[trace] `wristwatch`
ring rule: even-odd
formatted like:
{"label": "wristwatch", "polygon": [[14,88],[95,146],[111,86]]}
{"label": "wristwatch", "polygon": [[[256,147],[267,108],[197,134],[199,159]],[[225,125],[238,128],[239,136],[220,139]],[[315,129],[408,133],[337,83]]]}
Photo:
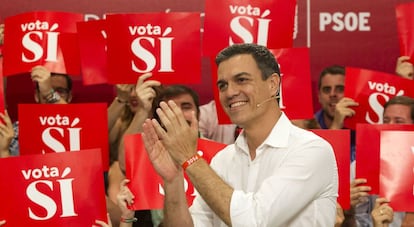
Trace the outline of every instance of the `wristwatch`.
{"label": "wristwatch", "polygon": [[52,104],[57,102],[60,101],[61,97],[60,96],[57,92],[52,89],[52,90],[49,95],[46,96],[48,97],[45,97],[47,103],[48,103]]}

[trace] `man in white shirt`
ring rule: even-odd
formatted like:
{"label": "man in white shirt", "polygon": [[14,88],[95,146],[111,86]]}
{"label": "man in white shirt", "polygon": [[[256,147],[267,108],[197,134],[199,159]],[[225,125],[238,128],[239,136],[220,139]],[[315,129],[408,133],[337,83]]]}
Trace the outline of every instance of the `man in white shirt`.
{"label": "man in white shirt", "polygon": [[[143,127],[144,131],[143,137],[149,156],[155,169],[164,180],[165,200],[164,210],[165,216],[164,223],[169,226],[308,226],[334,226],[335,221],[338,178],[336,162],[332,147],[324,140],[312,133],[293,126],[284,113],[282,113],[276,100],[280,85],[280,74],[278,64],[269,50],[265,47],[254,44],[236,44],[221,51],[216,58],[218,69],[218,86],[221,104],[233,123],[242,127],[243,131],[234,144],[230,145],[216,155],[210,165],[197,154],[197,121],[194,113],[191,126],[187,124],[178,106],[172,101],[161,103],[157,113],[165,130],[158,121],[146,119]],[[186,172],[198,192],[192,206],[188,209],[183,185],[184,181],[183,172]]]}

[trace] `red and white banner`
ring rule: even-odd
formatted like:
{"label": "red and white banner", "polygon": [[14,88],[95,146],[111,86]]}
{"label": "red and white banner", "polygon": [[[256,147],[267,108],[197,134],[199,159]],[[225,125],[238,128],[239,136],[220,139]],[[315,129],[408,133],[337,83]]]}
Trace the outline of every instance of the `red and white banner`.
{"label": "red and white banner", "polygon": [[[370,194],[380,194],[380,152],[381,148],[380,145],[381,131],[387,130],[414,131],[414,125],[388,124],[381,125],[361,124],[357,124],[356,131],[356,178],[363,178],[367,179],[367,183],[371,188]],[[394,141],[394,147],[398,143],[400,142]]]}
{"label": "red and white banner", "polygon": [[382,131],[381,134],[380,157],[380,195],[387,198],[390,202],[390,204],[394,211],[414,212],[414,171],[413,173],[414,165],[414,131]]}
{"label": "red and white banner", "polygon": [[176,83],[187,84],[198,84],[201,80],[201,42],[200,27],[201,21],[199,13],[142,13],[140,14],[110,14],[106,16],[107,28],[107,47],[109,74],[109,82],[115,84],[124,83],[130,83],[135,84],[139,76],[144,73],[149,72],[153,73],[152,79],[158,80],[164,84],[172,84]]}
{"label": "red and white banner", "polygon": [[35,227],[54,226],[92,226],[96,220],[100,220],[107,221],[104,185],[102,171],[101,158],[99,149],[91,149],[78,152],[56,153],[52,153],[44,155],[32,155],[0,159],[0,165],[3,171],[0,171],[0,200],[2,204],[0,207],[0,220],[7,220],[6,226],[31,226]]}
{"label": "red and white banner", "polygon": [[59,12],[29,12],[6,18],[5,23],[5,38],[3,53],[5,57],[4,62],[4,76],[8,76],[30,72],[32,68],[37,65],[42,65],[52,72],[79,75],[79,58],[77,49],[76,35],[76,22],[84,20],[82,14]]}
{"label": "red and white banner", "polygon": [[[164,198],[163,182],[160,176],[156,173],[146,152],[142,139],[141,134],[137,134],[133,135],[126,135],[124,138],[125,148],[126,178],[131,180],[129,187],[131,191],[137,199],[131,207],[134,210],[155,209],[159,209],[163,208]],[[215,154],[228,145],[208,140],[200,139],[198,141],[198,153],[209,163]],[[192,204],[194,197],[194,188],[186,174],[185,179],[185,185],[184,185],[189,205]]]}
{"label": "red and white banner", "polygon": [[350,154],[351,151],[350,146],[350,130],[331,130],[319,129],[317,130],[310,130],[329,142],[333,148],[335,154],[338,170],[339,182],[338,195],[339,195],[337,200],[343,209],[350,209],[350,159],[351,161]]}
{"label": "red and white banner", "polygon": [[107,107],[105,103],[89,103],[85,104],[27,104],[20,104],[18,107],[20,155],[34,154],[57,153],[68,151],[76,151],[86,149],[100,148],[102,152],[102,163],[104,170],[108,170],[109,166]]}
{"label": "red and white banner", "polygon": [[400,49],[400,56],[410,56],[410,62],[414,64],[414,32],[412,28],[414,27],[414,14],[413,16],[414,8],[414,3],[412,2],[410,3],[400,4],[396,6],[395,10],[396,12],[396,16],[398,33],[398,37]]}
{"label": "red and white banner", "polygon": [[235,43],[256,43],[267,47],[271,49],[282,48],[288,48],[293,46],[293,41],[294,23],[296,4],[295,0],[288,1],[280,0],[223,0],[219,1],[209,0],[205,0],[205,15],[203,41],[203,56],[216,56],[220,50]]}
{"label": "red and white banner", "polygon": [[404,96],[414,97],[414,80],[406,79],[395,75],[364,69],[346,67],[345,88],[344,96],[351,98],[358,102],[359,106],[353,108],[356,113],[353,117],[346,118],[344,122],[345,127],[352,129],[355,129],[357,123],[362,123],[377,124],[383,122],[383,107],[386,102],[395,96],[406,95]]}
{"label": "red and white banner", "polygon": [[[312,99],[311,82],[310,69],[309,48],[285,48],[283,49],[270,50],[275,56],[279,64],[281,75],[281,79],[280,98],[279,105],[282,111],[291,119],[309,119],[313,118],[313,108]],[[219,124],[231,124],[231,121],[221,106],[219,99],[219,92],[216,85],[217,79],[217,67],[212,58],[211,65],[212,63],[212,80],[214,97],[218,116]],[[295,58],[295,62],[291,60]]]}
{"label": "red and white banner", "polygon": [[77,22],[77,30],[78,40],[80,52],[80,61],[82,72],[82,80],[84,85],[88,85],[99,84],[107,83],[108,79],[108,67],[107,63],[106,42],[106,20],[93,20],[92,21],[82,22]]}

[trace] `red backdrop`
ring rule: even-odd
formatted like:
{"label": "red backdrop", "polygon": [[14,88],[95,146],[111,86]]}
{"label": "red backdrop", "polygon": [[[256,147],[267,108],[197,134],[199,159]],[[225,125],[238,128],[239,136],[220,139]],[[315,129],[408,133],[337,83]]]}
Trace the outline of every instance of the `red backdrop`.
{"label": "red backdrop", "polygon": [[[395,4],[410,2],[410,0],[397,0],[393,1],[379,0],[375,2],[352,0],[348,1],[304,0],[297,0],[298,8],[297,23],[295,27],[294,42],[294,47],[310,47],[312,83],[314,89],[314,104],[315,112],[319,107],[316,95],[316,89],[319,72],[325,67],[332,64],[338,64],[355,67],[364,68],[390,73],[394,72],[396,59],[399,54],[399,48],[395,15]],[[81,13],[88,13],[88,17],[93,18],[102,17],[105,13],[136,12],[184,11],[195,12],[203,12],[205,1],[192,1],[188,0],[176,1],[165,0],[151,1],[125,0],[121,2],[114,0],[102,0],[95,2],[80,0],[63,0],[59,1],[47,0],[41,0],[33,2],[23,0],[3,1],[0,10],[0,20],[4,22],[4,18],[10,16],[25,12],[37,10],[40,5],[43,10],[51,10]],[[33,102],[32,87],[30,80],[26,80],[23,84],[15,78],[9,80],[7,91],[7,99],[9,106],[9,111],[15,120],[16,103]],[[74,84],[74,102],[90,101],[95,102],[112,100],[112,86],[95,86],[88,88],[83,87],[80,82]],[[209,62],[206,58],[202,65],[202,84],[192,86],[200,95],[202,104],[213,98],[211,88],[211,82],[209,78],[211,71]],[[13,86],[12,83],[19,83]]]}

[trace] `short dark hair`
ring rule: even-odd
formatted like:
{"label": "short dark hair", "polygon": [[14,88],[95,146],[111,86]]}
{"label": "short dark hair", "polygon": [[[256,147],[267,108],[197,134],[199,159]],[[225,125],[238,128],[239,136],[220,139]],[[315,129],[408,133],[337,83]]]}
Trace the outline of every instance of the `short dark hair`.
{"label": "short dark hair", "polygon": [[341,75],[345,76],[345,67],[338,65],[334,65],[324,68],[320,74],[318,84],[318,88],[320,91],[322,80],[323,77],[328,74],[337,75]]}
{"label": "short dark hair", "polygon": [[200,112],[199,105],[199,97],[197,93],[192,89],[186,86],[182,85],[170,85],[161,90],[160,94],[157,98],[157,107],[161,101],[166,101],[172,98],[176,97],[180,95],[189,94],[192,98],[196,106],[196,110],[197,110],[196,116],[198,116]]}
{"label": "short dark hair", "polygon": [[280,77],[280,71],[278,63],[274,55],[270,52],[268,48],[264,46],[251,43],[246,43],[242,44],[235,44],[228,47],[222,50],[216,57],[215,62],[217,66],[224,61],[236,55],[245,54],[250,54],[254,59],[258,67],[262,73],[262,79],[265,80],[274,73],[277,73]]}
{"label": "short dark hair", "polygon": [[[66,80],[67,84],[67,88],[69,92],[72,90],[72,81],[71,77],[67,74],[57,73],[51,73],[51,77],[58,76],[63,76]],[[37,91],[39,91],[39,87],[38,83],[35,83],[36,92]]]}
{"label": "short dark hair", "polygon": [[406,96],[396,96],[388,100],[384,105],[384,111],[385,113],[385,109],[391,105],[400,104],[400,105],[404,105],[410,107],[411,115],[410,113],[412,121],[414,122],[414,99],[410,97]]}

